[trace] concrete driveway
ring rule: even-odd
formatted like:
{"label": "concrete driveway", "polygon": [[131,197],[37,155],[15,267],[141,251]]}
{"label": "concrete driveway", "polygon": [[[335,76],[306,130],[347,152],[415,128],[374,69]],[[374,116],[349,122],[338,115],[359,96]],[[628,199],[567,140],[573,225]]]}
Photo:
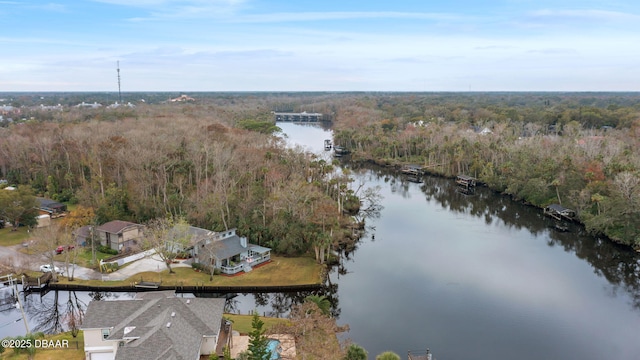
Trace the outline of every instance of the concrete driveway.
{"label": "concrete driveway", "polygon": [[[152,255],[130,263],[113,273],[107,274],[102,274],[102,280],[107,281],[124,280],[138,273],[145,272],[159,272],[167,269],[164,263],[158,255]],[[179,267],[191,267],[191,265],[180,261],[178,263],[172,264],[172,268]],[[146,279],[144,279],[150,281],[152,280]]]}

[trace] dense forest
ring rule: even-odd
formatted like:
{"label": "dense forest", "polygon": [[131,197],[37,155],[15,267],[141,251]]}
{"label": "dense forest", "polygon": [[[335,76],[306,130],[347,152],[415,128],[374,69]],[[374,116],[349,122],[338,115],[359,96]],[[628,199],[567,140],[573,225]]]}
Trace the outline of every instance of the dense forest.
{"label": "dense forest", "polygon": [[[165,100],[178,95],[165,93],[125,93],[123,102],[135,103],[135,107],[86,109],[71,106],[80,102],[115,102],[115,94],[40,94],[0,94],[4,104],[21,108],[19,119],[0,127],[0,176],[13,184],[31,186],[37,194],[94,207],[99,223],[117,218],[142,222],[165,214],[182,215],[195,225],[213,229],[236,227],[257,242],[290,254],[316,249],[317,254],[344,236],[339,229],[344,228],[343,207],[356,207],[358,202],[348,184],[350,180],[330,164],[299,151],[285,148],[271,122],[271,111],[313,111],[325,113],[332,120],[335,143],[350,148],[354,161],[372,161],[383,165],[420,164],[433,173],[448,176],[470,174],[493,189],[536,206],[558,203],[577,211],[580,221],[595,234],[603,234],[621,243],[640,249],[640,94],[633,93],[193,93],[194,103],[172,103]],[[43,105],[64,104],[64,110],[52,111]]]}
{"label": "dense forest", "polygon": [[576,210],[580,221],[594,234],[603,234],[616,241],[640,249],[640,94],[498,94],[444,94],[364,96],[336,106],[334,136],[336,143],[351,148],[354,160],[371,161],[385,165],[420,164],[433,173],[445,176],[464,174],[474,176],[494,190],[539,207],[557,203]]}
{"label": "dense forest", "polygon": [[270,247],[283,254],[299,254],[313,251],[321,263],[330,247],[349,241],[353,219],[347,215],[356,212],[360,204],[349,184],[351,180],[330,164],[302,151],[285,147],[283,139],[270,133],[277,129],[273,123],[255,120],[270,113],[256,108],[257,100],[245,99],[236,103],[224,100],[227,106],[217,106],[215,102],[188,104],[139,104],[134,108],[69,109],[44,112],[46,116],[38,116],[40,110],[23,109],[22,114],[29,113],[27,120],[15,122],[0,130],[0,178],[21,189],[32,188],[34,194],[94,209],[96,223],[101,224],[116,219],[145,223],[157,217],[184,217],[193,225],[213,230],[235,228],[253,242]]}

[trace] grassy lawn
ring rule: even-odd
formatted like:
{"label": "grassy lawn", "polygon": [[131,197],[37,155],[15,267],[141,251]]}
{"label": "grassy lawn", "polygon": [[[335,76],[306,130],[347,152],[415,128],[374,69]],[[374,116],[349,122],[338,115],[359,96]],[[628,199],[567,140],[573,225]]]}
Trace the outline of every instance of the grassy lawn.
{"label": "grassy lawn", "polygon": [[[182,267],[174,268],[176,274],[169,274],[167,270],[156,272],[147,272],[139,273],[125,280],[104,282],[99,280],[74,280],[72,284],[82,284],[96,286],[125,286],[137,282],[144,281],[157,282],[161,281],[163,285],[171,286],[175,285],[186,286],[192,285],[209,286],[271,286],[317,284],[321,282],[321,274],[322,266],[317,264],[312,257],[289,258],[272,256],[272,262],[256,268],[250,272],[230,277],[216,274],[211,281],[209,274],[195,271],[191,268]],[[64,277],[59,283],[70,283]]]}
{"label": "grassy lawn", "polygon": [[[77,265],[89,268],[97,268],[100,260],[106,259],[114,256],[114,255],[103,253],[96,250],[96,262],[97,263],[93,264],[93,257],[92,253],[91,248],[84,248],[80,247],[76,249],[77,253],[78,251],[76,261]],[[60,257],[59,261],[64,261],[64,254],[60,254],[55,257]]]}
{"label": "grassy lawn", "polygon": [[[68,340],[68,348],[37,348],[34,359],[39,360],[56,360],[60,359],[69,360],[81,360],[85,359],[83,333],[81,330],[77,337],[73,338],[69,332],[53,335],[46,335],[44,339],[57,341],[58,340]],[[11,349],[6,349],[4,353],[0,355],[0,359],[23,360],[29,359],[27,353],[17,354]]]}
{"label": "grassy lawn", "polygon": [[[232,328],[242,334],[248,334],[252,329],[252,315],[246,315],[224,314],[224,317],[230,319],[233,323]],[[265,324],[264,328],[268,330],[268,329],[277,324],[286,323],[290,320],[286,319],[278,318],[263,317],[261,316],[260,318]]]}
{"label": "grassy lawn", "polygon": [[6,228],[0,229],[0,246],[10,246],[22,244],[24,242],[29,238],[29,234],[26,227],[19,227],[17,231],[11,231],[11,228]]}

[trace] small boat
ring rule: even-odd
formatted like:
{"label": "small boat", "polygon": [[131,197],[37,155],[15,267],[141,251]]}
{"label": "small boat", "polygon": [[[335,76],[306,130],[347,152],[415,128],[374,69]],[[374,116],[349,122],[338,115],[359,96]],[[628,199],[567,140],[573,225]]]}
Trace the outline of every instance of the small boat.
{"label": "small boat", "polygon": [[350,153],[351,152],[347,149],[339,145],[335,145],[334,147],[334,151],[336,155],[345,155]]}

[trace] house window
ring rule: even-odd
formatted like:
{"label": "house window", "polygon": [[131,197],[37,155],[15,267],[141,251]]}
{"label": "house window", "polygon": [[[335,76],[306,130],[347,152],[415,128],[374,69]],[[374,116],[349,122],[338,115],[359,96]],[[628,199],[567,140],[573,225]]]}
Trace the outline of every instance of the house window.
{"label": "house window", "polygon": [[102,336],[103,340],[107,338],[110,334],[110,329],[102,329]]}

